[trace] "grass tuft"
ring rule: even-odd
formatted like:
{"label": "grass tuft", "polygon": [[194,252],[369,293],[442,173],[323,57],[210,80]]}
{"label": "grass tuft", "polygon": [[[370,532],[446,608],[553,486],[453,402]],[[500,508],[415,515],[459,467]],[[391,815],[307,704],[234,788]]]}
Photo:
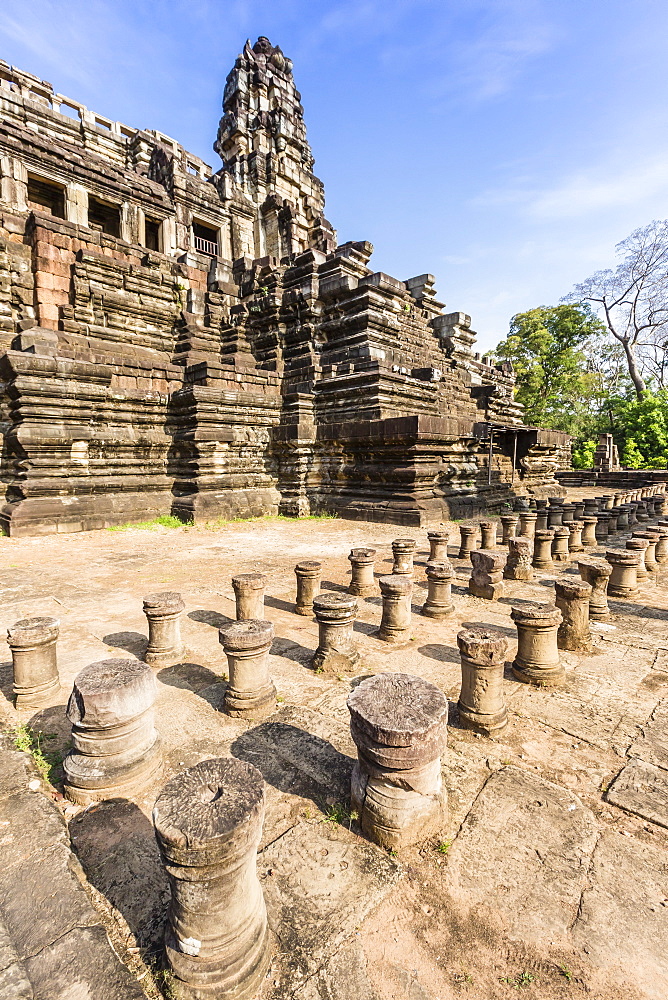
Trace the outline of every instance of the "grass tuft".
{"label": "grass tuft", "polygon": [[171,528],[185,528],[193,526],[193,522],[184,522],[172,515],[163,515],[152,520],[140,522],[131,522],[120,525],[110,526],[105,530],[112,531],[122,531],[134,529],[147,530],[155,530],[160,527]]}
{"label": "grass tuft", "polygon": [[518,990],[529,986],[536,981],[535,977],[528,971],[523,971],[515,978],[507,977],[503,977],[500,981],[505,983]]}
{"label": "grass tuft", "polygon": [[325,815],[322,822],[334,825],[347,825],[349,829],[353,821],[359,820],[359,815],[356,810],[351,810],[344,802],[339,802],[329,806],[325,810]]}
{"label": "grass tuft", "polygon": [[42,741],[56,738],[54,734],[45,734],[40,731],[33,730],[30,726],[21,723],[8,733],[17,750],[30,754],[37,769],[43,779],[48,782],[53,783],[54,771],[62,761],[62,756],[58,753],[50,753],[43,750]]}
{"label": "grass tuft", "polygon": [[452,841],[444,840],[437,845],[436,850],[439,853],[446,856],[452,843]]}

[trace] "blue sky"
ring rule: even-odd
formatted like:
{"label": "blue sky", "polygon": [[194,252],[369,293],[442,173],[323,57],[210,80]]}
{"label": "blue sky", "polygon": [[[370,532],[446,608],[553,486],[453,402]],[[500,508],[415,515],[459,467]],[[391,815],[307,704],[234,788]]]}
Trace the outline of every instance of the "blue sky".
{"label": "blue sky", "polygon": [[56,90],[128,125],[160,129],[217,168],[220,162],[213,150],[225,77],[246,38],[265,34],[293,60],[319,176],[325,181],[328,216],[343,240],[368,238],[376,247],[371,266],[403,279],[427,271],[435,274],[438,293],[449,309],[470,312],[482,351],[493,346],[507,331],[511,314],[541,304],[552,304],[593,271],[613,262],[613,245],[639,225],[668,215],[668,2],[662,0],[134,0],[3,0],[0,22],[0,57],[51,82]]}

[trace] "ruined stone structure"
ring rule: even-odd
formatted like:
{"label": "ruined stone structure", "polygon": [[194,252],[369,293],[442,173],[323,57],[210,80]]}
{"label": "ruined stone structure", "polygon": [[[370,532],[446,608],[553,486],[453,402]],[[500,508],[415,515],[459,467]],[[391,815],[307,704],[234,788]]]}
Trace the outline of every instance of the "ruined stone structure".
{"label": "ruined stone structure", "polygon": [[338,243],[324,212],[324,187],[315,174],[291,62],[265,38],[245,46],[227,79],[215,149],[224,162],[217,172],[161,132],[131,128],[97,115],[35,77],[0,62],[0,360],[4,501],[0,517],[11,534],[79,530],[171,513],[186,519],[329,511],[348,517],[418,526],[473,512],[507,499],[514,491],[555,494],[555,471],[569,465],[566,435],[522,425],[522,407],[512,399],[513,373],[475,354],[469,315],[443,311],[428,273],[402,281],[367,267],[373,247],[366,241]]}

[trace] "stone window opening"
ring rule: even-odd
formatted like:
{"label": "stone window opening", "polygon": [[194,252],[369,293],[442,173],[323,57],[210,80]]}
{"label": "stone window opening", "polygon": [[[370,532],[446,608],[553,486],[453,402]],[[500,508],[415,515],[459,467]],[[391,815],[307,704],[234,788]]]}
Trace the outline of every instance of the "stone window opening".
{"label": "stone window opening", "polygon": [[65,219],[65,189],[58,184],[36,177],[28,175],[28,183],[27,198],[29,207],[33,210],[59,218]]}
{"label": "stone window opening", "polygon": [[213,256],[218,256],[218,231],[203,224],[193,220],[192,228],[193,242],[195,250]]}
{"label": "stone window opening", "polygon": [[111,236],[118,238],[120,235],[120,211],[118,207],[110,204],[104,203],[89,195],[88,218],[88,227]]}
{"label": "stone window opening", "polygon": [[159,220],[148,218],[145,219],[145,233],[144,244],[147,249],[158,252],[161,252],[161,223]]}

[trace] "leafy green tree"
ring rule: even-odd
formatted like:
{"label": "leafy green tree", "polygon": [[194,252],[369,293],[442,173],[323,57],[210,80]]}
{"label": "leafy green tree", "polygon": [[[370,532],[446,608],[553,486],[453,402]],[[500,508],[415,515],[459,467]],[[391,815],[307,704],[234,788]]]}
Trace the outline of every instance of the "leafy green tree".
{"label": "leafy green tree", "polygon": [[668,390],[660,390],[653,392],[647,388],[640,399],[631,394],[627,397],[610,397],[609,404],[613,420],[613,435],[620,451],[622,464],[629,468],[668,468]]}
{"label": "leafy green tree", "polygon": [[603,376],[589,360],[588,355],[595,353],[594,345],[605,332],[605,326],[587,303],[563,303],[556,306],[542,306],[516,315],[512,318],[508,336],[496,347],[495,356],[512,364],[516,377],[515,398],[525,406],[525,422],[554,429],[561,429],[575,435],[596,433],[592,423],[592,412],[596,413],[603,386]]}

